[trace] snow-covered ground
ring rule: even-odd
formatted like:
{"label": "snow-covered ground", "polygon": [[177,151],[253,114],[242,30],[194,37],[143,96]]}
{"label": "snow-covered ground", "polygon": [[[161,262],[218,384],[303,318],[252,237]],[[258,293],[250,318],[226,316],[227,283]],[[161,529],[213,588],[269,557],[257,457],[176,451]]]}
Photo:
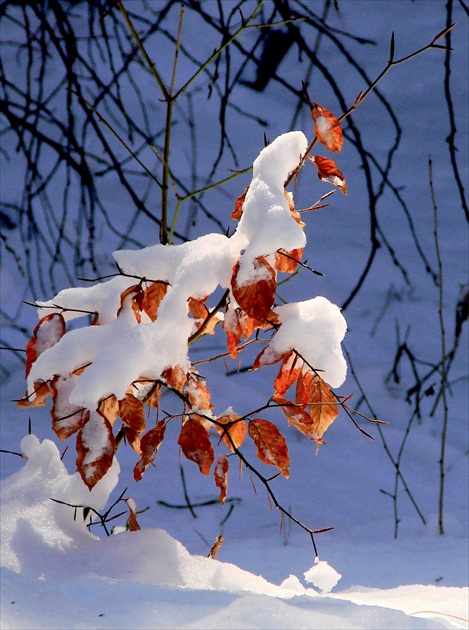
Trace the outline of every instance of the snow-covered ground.
{"label": "snow-covered ground", "polygon": [[[319,555],[316,559],[308,535],[271,508],[263,488],[245,471],[241,477],[231,471],[227,504],[209,503],[219,494],[212,479],[199,474],[194,463],[182,462],[194,514],[185,508],[175,422],[171,423],[154,465],[137,484],[132,477],[136,454],[122,448],[112,469],[90,494],[75,471],[73,445],[61,460],[64,444],[55,444],[48,409],[18,410],[11,400],[22,397],[26,387],[23,370],[5,356],[11,375],[1,386],[2,449],[22,452],[27,459],[2,452],[2,519],[1,627],[6,629],[53,628],[466,628],[469,620],[468,557],[467,322],[450,376],[452,382],[446,460],[445,535],[438,532],[438,503],[441,411],[430,417],[431,396],[420,421],[413,421],[400,466],[426,526],[401,485],[397,501],[399,532],[396,540],[392,495],[395,490],[395,472],[376,427],[362,423],[376,440],[363,437],[343,413],[330,428],[317,456],[314,443],[283,425],[291,458],[290,478],[271,482],[280,503],[311,528],[336,528],[316,537]],[[400,258],[410,268],[411,286],[406,286],[387,253],[380,252],[366,284],[344,314],[349,328],[344,341],[354,369],[377,417],[390,422],[382,430],[388,448],[395,457],[401,446],[412,410],[404,398],[413,374],[403,367],[401,383],[385,382],[396,351],[396,320],[417,358],[436,361],[439,353],[438,293],[414,251],[400,208],[390,194],[381,201],[380,220]],[[381,87],[398,114],[404,135],[392,172],[412,214],[426,256],[435,265],[432,204],[429,190],[427,160],[431,154],[440,220],[440,242],[445,278],[444,314],[451,332],[458,292],[468,276],[467,228],[456,190],[445,139],[449,132],[443,87],[443,51],[433,50],[392,70]],[[324,278],[299,274],[300,281],[285,294],[292,301],[323,295],[339,305],[346,299],[368,256],[368,213],[363,178],[346,144],[338,162],[347,179],[349,194],[321,212],[306,215],[309,263],[326,274]],[[380,42],[371,56],[363,52],[364,65],[374,77],[387,61],[389,35],[395,30],[397,47],[404,55],[429,42],[445,25],[445,3],[438,0],[345,1],[339,15],[331,13],[331,24]],[[240,415],[266,403],[277,366],[236,374],[237,362],[229,361],[230,376],[215,363],[202,366],[218,414],[231,405]],[[460,162],[467,192],[467,84],[468,22],[463,3],[454,3],[452,91],[457,117]],[[87,530],[81,512],[56,501],[92,507],[102,514],[125,490],[136,503],[141,531],[122,532],[128,514],[125,503],[117,503],[110,515],[126,512],[110,524],[118,528],[109,538],[98,524]],[[354,116],[364,118],[367,147],[379,156],[382,143],[390,143],[380,111],[368,99]],[[277,86],[271,85],[262,96],[244,87],[244,97],[270,111],[273,101],[279,113],[267,134],[271,140],[288,129],[282,127],[288,105],[275,100]],[[2,263],[2,299],[6,308],[23,298],[15,271]],[[253,161],[262,147],[262,137],[247,130],[241,139],[243,159]],[[338,394],[354,394],[351,407],[361,398],[349,363],[348,377]],[[352,101],[363,86],[357,76],[344,76]],[[216,559],[205,557],[219,534],[225,539]],[[305,206],[312,201],[303,178],[300,190]],[[314,174],[314,201],[324,190]],[[235,199],[225,200],[224,216],[229,218]],[[309,136],[313,125],[305,119],[299,127]],[[330,94],[313,97],[328,107]],[[223,351],[221,335],[212,352]],[[246,456],[254,459],[254,447],[246,446]],[[126,210],[110,196],[117,213]],[[210,146],[210,125],[205,125],[206,141]],[[26,436],[29,416],[33,435]],[[248,174],[237,192],[250,182]]]}

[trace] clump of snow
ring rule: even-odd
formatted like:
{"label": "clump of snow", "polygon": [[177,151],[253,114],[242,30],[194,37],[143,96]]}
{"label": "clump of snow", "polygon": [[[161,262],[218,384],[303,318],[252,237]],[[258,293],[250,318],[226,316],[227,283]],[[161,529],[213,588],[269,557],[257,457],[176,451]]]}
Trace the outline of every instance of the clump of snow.
{"label": "clump of snow", "polygon": [[315,563],[311,568],[304,573],[305,580],[318,588],[323,593],[330,593],[342,577],[338,572],[325,561],[321,561],[316,557]]}
{"label": "clump of snow", "polygon": [[55,557],[80,547],[94,538],[89,532],[83,521],[81,509],[74,520],[74,508],[55,502],[60,501],[73,505],[81,505],[101,510],[107,502],[110,493],[117,484],[120,468],[116,458],[107,474],[102,478],[90,492],[83,482],[78,472],[72,475],[69,474],[60,458],[60,454],[55,444],[49,440],[45,440],[41,443],[35,435],[28,435],[21,441],[21,450],[27,461],[22,469],[1,483],[2,509],[2,565],[15,571],[27,571],[28,567],[41,566],[45,556]]}
{"label": "clump of snow", "polygon": [[[77,379],[69,398],[70,403],[90,409],[96,409],[100,400],[112,394],[122,400],[131,383],[141,376],[157,380],[167,368],[179,366],[187,373],[191,367],[187,342],[194,329],[194,321],[188,312],[188,298],[202,299],[212,294],[217,287],[230,288],[234,264],[239,260],[238,285],[257,282],[255,261],[258,256],[273,256],[278,249],[291,250],[304,247],[306,240],[304,231],[291,215],[283,184],[290,173],[298,164],[307,147],[307,140],[303,132],[293,131],[282,135],[261,151],[253,166],[253,178],[243,206],[243,213],[237,229],[230,238],[217,234],[210,234],[177,246],[156,245],[136,251],[115,251],[114,258],[125,275],[92,287],[61,291],[54,299],[40,304],[61,312],[63,308],[82,309],[99,313],[98,325],[67,332],[57,343],[40,355],[33,365],[28,377],[28,393],[33,393],[36,382],[51,380],[57,373],[66,376],[78,368],[88,366]],[[322,377],[335,388],[345,380],[346,366],[339,346],[347,328],[338,308],[323,298],[307,301],[277,308],[282,325],[272,342],[275,349],[296,348],[314,368],[323,371]],[[138,282],[138,278],[169,283],[168,289],[160,304],[157,319],[153,322],[144,317],[138,324],[129,301],[120,309],[120,294],[128,287]],[[69,319],[81,313],[65,311],[64,316]],[[257,272],[265,273],[267,268],[258,265]],[[43,316],[45,308],[40,308],[39,313]]]}
{"label": "clump of snow", "polygon": [[319,371],[321,378],[332,387],[339,387],[345,380],[347,367],[340,344],[344,337],[347,327],[345,319],[337,306],[321,296],[306,301],[279,306],[275,310],[282,324],[280,328],[269,345],[280,354],[296,349],[309,364]]}

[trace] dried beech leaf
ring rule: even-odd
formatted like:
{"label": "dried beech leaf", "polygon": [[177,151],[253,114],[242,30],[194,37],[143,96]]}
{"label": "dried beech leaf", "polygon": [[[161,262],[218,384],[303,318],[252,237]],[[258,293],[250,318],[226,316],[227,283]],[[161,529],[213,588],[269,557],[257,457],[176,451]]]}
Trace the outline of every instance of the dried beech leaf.
{"label": "dried beech leaf", "polygon": [[232,413],[229,414],[218,417],[217,419],[217,423],[223,424],[223,427],[215,425],[215,427],[225,445],[232,451],[234,451],[233,444],[238,449],[244,441],[246,433],[246,426],[245,419],[241,420],[239,415]]}
{"label": "dried beech leaf", "polygon": [[106,473],[111,467],[115,451],[115,440],[110,423],[96,411],[92,411],[86,413],[84,425],[78,433],[76,447],[78,456],[76,462],[77,468],[86,486],[91,490]]}
{"label": "dried beech leaf", "polygon": [[210,392],[206,385],[206,381],[199,377],[194,373],[190,373],[184,386],[183,390],[183,394],[187,397],[192,408],[197,408],[199,411],[210,410],[215,406],[211,403]]}
{"label": "dried beech leaf", "polygon": [[280,361],[285,361],[292,353],[292,351],[288,351],[287,353],[280,353],[275,350],[271,345],[267,345],[259,354],[254,361],[252,368],[254,371],[264,366],[272,365]]}
{"label": "dried beech leaf", "polygon": [[125,398],[119,401],[118,415],[127,426],[128,427],[139,433],[143,432],[146,429],[143,402],[137,398],[131,393],[127,391]]}
{"label": "dried beech leaf", "polygon": [[119,414],[119,402],[113,394],[103,399],[99,402],[98,413],[110,423],[111,427],[113,426]]}
{"label": "dried beech leaf", "polygon": [[157,317],[157,312],[160,304],[166,294],[168,288],[168,284],[164,282],[159,281],[155,282],[152,282],[144,292],[142,302],[142,309],[152,321],[155,321]]}
{"label": "dried beech leaf", "polygon": [[22,398],[16,401],[19,408],[26,408],[44,406],[46,398],[53,393],[50,387],[48,382],[39,381],[34,383],[34,394],[26,395]]}
{"label": "dried beech leaf", "polygon": [[345,178],[341,171],[338,168],[336,164],[332,159],[320,156],[313,156],[308,158],[316,167],[318,170],[318,176],[321,181],[330,183],[338,188],[347,196],[347,187]]}
{"label": "dried beech leaf", "polygon": [[289,207],[290,213],[293,219],[297,222],[300,227],[304,227],[305,223],[301,220],[301,216],[299,212],[297,210],[296,212],[293,195],[291,192],[285,190],[284,193],[289,205]]}
{"label": "dried beech leaf", "polygon": [[136,398],[145,404],[158,408],[159,404],[158,403],[161,392],[161,384],[153,379],[148,379],[144,377],[141,377],[132,384],[133,395],[134,394]]}
{"label": "dried beech leaf", "polygon": [[239,262],[235,265],[232,278],[232,291],[235,298],[240,307],[244,311],[251,317],[258,320],[266,320],[271,314],[271,309],[274,303],[274,295],[277,287],[276,278],[276,273],[274,269],[263,256],[259,256],[254,260],[253,265],[254,269],[250,282],[240,285],[238,283],[237,278],[239,270]]}
{"label": "dried beech leaf", "polygon": [[263,463],[276,466],[285,477],[289,478],[289,468],[290,460],[288,454],[288,448],[284,438],[276,426],[271,422],[258,418],[249,422],[248,429],[249,434],[258,448],[257,456]]}
{"label": "dried beech leaf", "polygon": [[311,428],[319,441],[327,429],[333,422],[338,415],[339,411],[338,406],[329,386],[316,373],[308,372],[301,376],[298,380],[296,396],[296,402],[301,404],[307,401],[309,414],[312,420]]}
{"label": "dried beech leaf", "polygon": [[228,309],[225,314],[224,320],[222,326],[227,336],[227,345],[231,358],[236,359],[238,352],[237,347],[241,340],[242,332],[240,324],[238,310],[234,309]]}
{"label": "dried beech leaf", "polygon": [[298,263],[301,259],[303,254],[303,248],[297,248],[289,252],[283,249],[278,250],[275,255],[275,268],[279,271],[285,273],[291,273],[295,271],[298,265]]}
{"label": "dried beech leaf", "polygon": [[339,120],[325,108],[313,102],[311,112],[314,123],[314,129],[317,139],[329,150],[335,152],[340,152],[343,145],[342,129]]}
{"label": "dried beech leaf", "polygon": [[181,366],[177,365],[169,368],[164,371],[162,376],[166,381],[169,388],[175,389],[180,392],[182,391],[187,379],[187,376]]}
{"label": "dried beech leaf", "polygon": [[249,187],[246,187],[245,190],[242,195],[240,195],[236,201],[234,210],[233,211],[231,218],[233,220],[240,220],[243,212],[243,206],[246,196]]}
{"label": "dried beech leaf", "polygon": [[201,300],[197,300],[191,297],[188,300],[188,309],[195,319],[200,320],[204,320],[209,314],[208,308],[205,303],[209,296],[207,296]]}
{"label": "dried beech leaf", "polygon": [[141,529],[140,525],[138,523],[137,518],[136,505],[134,500],[128,497],[125,501],[129,509],[129,515],[127,521],[127,527],[129,531],[137,531]]}
{"label": "dried beech leaf", "polygon": [[274,401],[278,398],[282,398],[286,392],[295,382],[301,373],[303,365],[303,362],[292,350],[283,361],[274,383]]}
{"label": "dried beech leaf", "polygon": [[65,321],[63,317],[60,313],[51,313],[42,318],[34,328],[33,335],[26,347],[26,361],[25,365],[26,377],[29,375],[32,365],[41,354],[58,342],[65,332]]}
{"label": "dried beech leaf", "polygon": [[196,463],[199,467],[201,473],[209,476],[211,466],[214,460],[214,451],[209,438],[208,432],[204,426],[191,415],[184,423],[178,441],[178,443],[187,459]]}
{"label": "dried beech leaf", "polygon": [[146,469],[154,460],[160,446],[165,436],[166,424],[163,420],[159,420],[156,426],[143,435],[140,442],[141,458],[134,467],[134,478],[137,482],[141,480]]}
{"label": "dried beech leaf", "polygon": [[53,394],[53,402],[51,411],[52,423],[52,427],[59,439],[63,441],[82,428],[84,421],[85,408],[69,403],[69,397],[76,384],[79,375],[74,373],[66,377],[56,376],[51,383],[51,387]]}
{"label": "dried beech leaf", "polygon": [[117,312],[118,317],[124,309],[130,304],[135,316],[137,322],[141,324],[141,313],[143,309],[143,305],[144,293],[141,284],[137,284],[129,287],[123,291],[121,295],[120,306]]}
{"label": "dried beech leaf", "polygon": [[224,504],[226,498],[228,486],[228,470],[229,466],[228,462],[228,458],[226,454],[221,454],[218,458],[214,470],[214,476],[216,485],[220,490],[219,498],[222,504]]}

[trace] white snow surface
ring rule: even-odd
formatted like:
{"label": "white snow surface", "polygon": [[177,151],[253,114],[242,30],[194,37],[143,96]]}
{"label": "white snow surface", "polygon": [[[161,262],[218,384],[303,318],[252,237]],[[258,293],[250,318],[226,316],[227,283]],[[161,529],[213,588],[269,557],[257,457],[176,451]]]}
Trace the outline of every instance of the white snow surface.
{"label": "white snow surface", "polygon": [[[227,562],[190,554],[184,546],[162,529],[151,528],[134,532],[122,532],[100,540],[86,529],[80,507],[75,510],[50,499],[100,508],[116,484],[119,467],[117,462],[91,494],[76,473],[70,476],[62,463],[57,447],[47,439],[41,443],[34,435],[29,435],[22,441],[22,452],[27,461],[21,470],[2,482],[2,629],[57,628],[381,628],[445,628],[445,610],[451,610],[451,614],[461,612],[468,589],[410,586],[399,595],[399,589],[360,592],[354,591],[325,596],[302,584],[298,576],[290,575],[278,586],[261,577]],[[306,582],[316,584],[323,593],[329,593],[341,576],[327,563],[317,559],[315,565],[305,573]],[[418,611],[437,607],[439,613],[424,613]],[[433,617],[427,621],[416,615]]]}

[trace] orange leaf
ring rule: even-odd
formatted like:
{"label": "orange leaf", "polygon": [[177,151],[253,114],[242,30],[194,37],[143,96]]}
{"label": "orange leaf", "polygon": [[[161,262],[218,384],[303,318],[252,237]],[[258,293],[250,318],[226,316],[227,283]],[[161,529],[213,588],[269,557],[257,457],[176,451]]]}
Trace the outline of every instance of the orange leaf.
{"label": "orange leaf", "polygon": [[303,363],[292,350],[283,361],[274,383],[274,401],[278,397],[282,398],[286,392],[298,378],[302,371]]}
{"label": "orange leaf", "polygon": [[186,395],[192,408],[196,408],[200,411],[213,409],[214,405],[211,403],[210,396],[210,392],[206,386],[206,382],[194,373],[190,373],[183,389],[183,394]]}
{"label": "orange leaf", "polygon": [[99,480],[104,476],[111,466],[115,451],[115,440],[110,423],[96,411],[86,413],[84,425],[77,435],[77,442],[76,447],[78,456],[76,462],[77,468],[84,482],[90,490],[94,487]]}
{"label": "orange leaf", "polygon": [[142,302],[142,309],[152,321],[155,321],[157,317],[157,312],[160,304],[166,293],[168,288],[168,284],[161,281],[152,282],[144,292]]}
{"label": "orange leaf", "polygon": [[240,195],[236,201],[235,207],[232,214],[231,219],[234,220],[240,220],[243,212],[243,206],[246,196],[249,187],[246,187],[245,190],[242,195]]}
{"label": "orange leaf", "polygon": [[208,297],[208,296],[200,300],[197,300],[189,296],[188,303],[188,309],[195,319],[200,320],[204,320],[208,316],[209,312],[207,307],[205,303]]}
{"label": "orange leaf", "polygon": [[165,420],[159,420],[156,426],[150,430],[142,437],[140,442],[141,458],[134,467],[134,478],[137,482],[141,480],[146,469],[153,462],[165,435],[166,425]]}
{"label": "orange leaf", "polygon": [[313,102],[311,112],[314,123],[314,129],[317,139],[329,150],[335,152],[340,152],[343,144],[342,129],[339,120],[325,108]]}
{"label": "orange leaf", "polygon": [[228,309],[225,315],[222,326],[227,336],[227,345],[231,358],[236,359],[238,352],[237,347],[241,340],[242,332],[240,324],[238,310],[232,309]]}
{"label": "orange leaf", "polygon": [[214,469],[214,476],[216,485],[220,490],[219,498],[222,504],[224,504],[226,498],[228,486],[228,458],[226,454],[221,454],[218,458],[216,465]]}
{"label": "orange leaf", "polygon": [[308,158],[316,167],[318,170],[318,178],[322,181],[327,182],[335,186],[341,190],[347,196],[347,190],[346,181],[343,174],[338,168],[336,164],[332,159],[320,156],[313,156]]}
{"label": "orange leaf", "polygon": [[288,252],[283,249],[278,250],[275,255],[275,268],[279,271],[286,273],[291,273],[295,271],[297,267],[298,263],[301,259],[303,254],[303,248],[297,248]]}
{"label": "orange leaf", "polygon": [[127,391],[125,398],[119,401],[118,415],[127,426],[137,432],[140,433],[144,431],[146,427],[143,406],[143,402],[137,398],[131,393]]}
{"label": "orange leaf", "polygon": [[98,407],[98,413],[109,422],[111,426],[113,426],[119,414],[119,403],[117,399],[114,395],[111,395],[101,400],[100,401]]}
{"label": "orange leaf", "polygon": [[258,448],[257,456],[263,463],[276,466],[285,477],[289,478],[289,466],[290,462],[287,445],[285,439],[274,424],[262,419],[258,418],[249,422],[248,429],[249,434]]}
{"label": "orange leaf", "polygon": [[117,312],[118,317],[123,310],[129,303],[135,315],[135,317],[138,323],[141,323],[141,312],[143,309],[142,304],[143,306],[144,293],[141,284],[137,284],[129,287],[121,293],[121,297],[120,306]]}
{"label": "orange leaf", "polygon": [[244,311],[251,317],[258,320],[266,320],[271,314],[271,309],[274,303],[274,295],[277,287],[276,280],[276,273],[274,269],[263,256],[259,256],[253,262],[254,269],[250,282],[239,285],[237,279],[239,268],[239,262],[234,266],[232,281],[232,289],[233,295],[241,308]]}
{"label": "orange leaf", "polygon": [[84,423],[84,415],[85,411],[82,407],[69,403],[69,395],[75,386],[79,376],[74,373],[65,378],[57,376],[51,381],[51,387],[53,394],[53,402],[51,411],[52,423],[52,427],[59,439],[63,441],[80,429],[81,429]]}
{"label": "orange leaf", "polygon": [[158,401],[161,394],[161,384],[152,379],[148,379],[145,377],[141,377],[132,384],[133,391],[135,392],[135,397],[142,401],[145,404],[158,408]]}
{"label": "orange leaf", "polygon": [[278,362],[287,359],[291,354],[291,350],[286,353],[279,353],[269,345],[262,350],[256,358],[251,369],[256,370],[264,366],[272,365]]}
{"label": "orange leaf", "polygon": [[289,205],[289,207],[290,213],[292,217],[300,226],[300,227],[304,227],[305,223],[301,220],[301,216],[299,212],[297,210],[296,212],[293,195],[291,192],[285,190],[284,193]]}
{"label": "orange leaf", "polygon": [[177,365],[166,369],[162,375],[165,380],[169,388],[175,389],[179,392],[182,392],[184,385],[187,380],[187,376],[181,366]]}
{"label": "orange leaf", "polygon": [[338,415],[338,406],[329,386],[316,374],[308,372],[298,379],[296,398],[299,403],[307,402],[309,411],[312,421],[311,429],[317,437],[317,439],[321,439],[326,430],[333,422]]}
{"label": "orange leaf", "polygon": [[229,414],[218,417],[216,422],[225,425],[222,427],[217,424],[215,427],[225,445],[232,451],[234,451],[233,444],[238,449],[244,441],[246,433],[246,425],[245,421],[240,419],[240,416],[234,413]]}
{"label": "orange leaf", "polygon": [[40,355],[46,350],[56,344],[65,333],[65,321],[63,317],[60,313],[51,313],[40,320],[34,329],[32,337],[26,347],[26,361],[25,368],[27,377],[33,364]]}
{"label": "orange leaf", "polygon": [[128,497],[125,501],[129,509],[129,515],[127,521],[127,526],[129,531],[137,531],[141,529],[140,525],[138,524],[137,519],[136,505],[134,500]]}
{"label": "orange leaf", "polygon": [[[34,383],[34,393],[29,395],[26,395],[22,398],[16,401],[19,408],[28,408],[33,407],[44,406],[46,398],[53,393],[50,387],[48,382],[39,381]],[[34,399],[32,396],[34,395]]]}
{"label": "orange leaf", "polygon": [[201,474],[209,475],[211,466],[214,460],[214,451],[209,438],[208,432],[204,426],[197,420],[190,416],[184,423],[178,441],[178,443],[187,459],[196,463],[199,467]]}

